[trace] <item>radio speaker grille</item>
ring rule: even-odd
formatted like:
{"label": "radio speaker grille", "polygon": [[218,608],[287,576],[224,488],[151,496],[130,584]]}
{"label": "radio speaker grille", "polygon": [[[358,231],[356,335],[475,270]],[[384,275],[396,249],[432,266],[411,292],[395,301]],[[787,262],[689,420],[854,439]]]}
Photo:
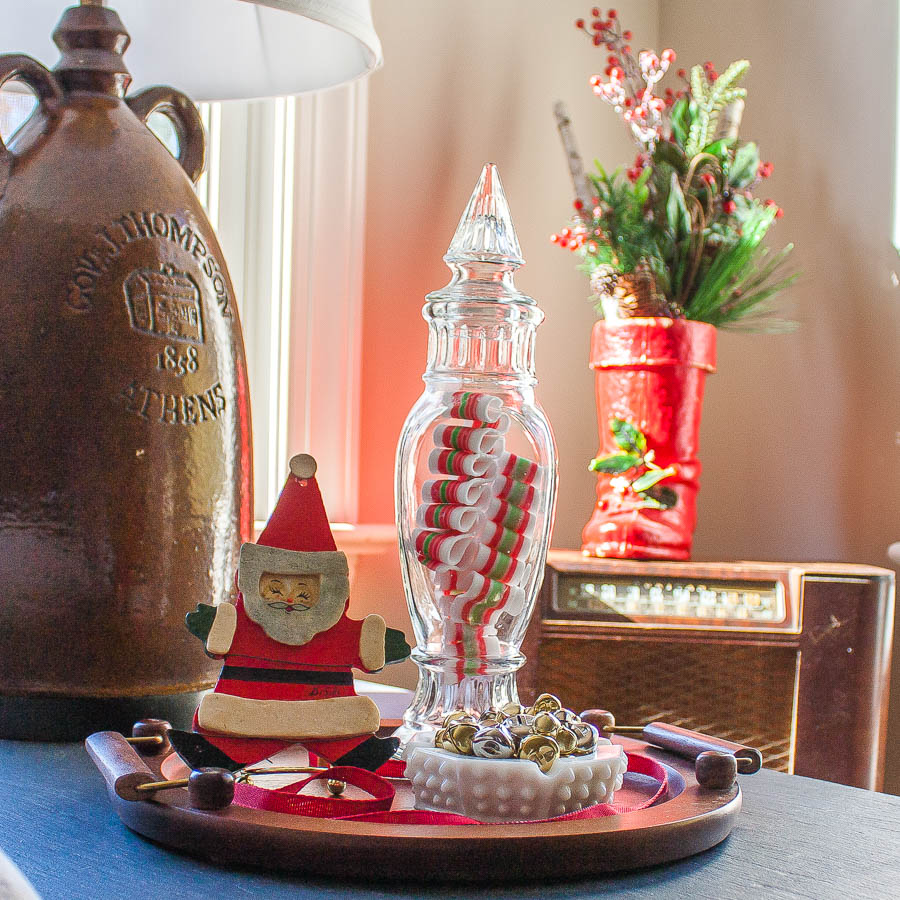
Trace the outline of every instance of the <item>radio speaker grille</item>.
{"label": "radio speaker grille", "polygon": [[541,641],[538,688],[558,695],[565,706],[578,711],[595,706],[611,710],[619,723],[641,725],[658,720],[760,749],[766,767],[788,772],[791,766],[791,734],[799,653],[793,648],[622,639],[593,643],[589,653],[583,640],[545,638]]}

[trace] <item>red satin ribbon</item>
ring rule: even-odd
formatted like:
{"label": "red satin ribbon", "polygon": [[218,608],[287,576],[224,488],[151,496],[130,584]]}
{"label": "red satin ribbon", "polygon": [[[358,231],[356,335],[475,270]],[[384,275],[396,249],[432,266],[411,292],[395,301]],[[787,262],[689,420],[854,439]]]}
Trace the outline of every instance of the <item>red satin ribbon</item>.
{"label": "red satin ribbon", "polygon": [[[314,817],[339,819],[360,814],[373,814],[389,810],[394,799],[395,789],[387,780],[376,774],[353,766],[334,767],[278,789],[268,789],[244,783],[236,783],[234,803],[248,808]],[[309,784],[315,781],[325,781],[336,779],[359,788],[370,794],[372,799],[351,799],[339,797],[326,798],[306,795],[299,793]]]}
{"label": "red satin ribbon", "polygon": [[[455,825],[481,825],[485,823],[457,814],[415,810],[390,810],[396,791],[385,777],[402,777],[404,763],[392,761],[380,768],[378,774],[353,767],[335,767],[279,789],[267,789],[243,783],[236,784],[234,803],[248,808],[315,817],[389,824]],[[631,812],[649,807],[665,795],[668,785],[666,769],[656,761],[640,754],[627,753],[628,773],[647,776],[659,783],[654,795],[636,804],[599,804],[568,814],[538,821],[550,822],[597,818]],[[371,799],[327,798],[301,795],[302,788],[314,781],[337,779],[371,794]],[[511,822],[503,824],[524,824]]]}

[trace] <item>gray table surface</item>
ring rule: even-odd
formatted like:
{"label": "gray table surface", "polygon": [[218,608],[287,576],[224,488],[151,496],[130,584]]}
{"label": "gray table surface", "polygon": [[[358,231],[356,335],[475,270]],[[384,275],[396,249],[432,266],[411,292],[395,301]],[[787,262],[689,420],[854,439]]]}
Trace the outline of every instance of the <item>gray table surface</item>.
{"label": "gray table surface", "polygon": [[550,884],[519,884],[485,887],[453,885],[352,883],[243,869],[224,869],[159,847],[124,828],[109,804],[103,780],[80,745],[0,741],[0,845],[46,900],[93,898],[203,898],[207,900],[253,897],[328,900],[335,898],[492,898],[587,898],[608,896],[724,900],[751,898],[806,898],[810,900],[900,898],[900,798],[769,771],[741,779],[745,802],[736,827],[727,841],[700,855],[669,865],[597,879]]}

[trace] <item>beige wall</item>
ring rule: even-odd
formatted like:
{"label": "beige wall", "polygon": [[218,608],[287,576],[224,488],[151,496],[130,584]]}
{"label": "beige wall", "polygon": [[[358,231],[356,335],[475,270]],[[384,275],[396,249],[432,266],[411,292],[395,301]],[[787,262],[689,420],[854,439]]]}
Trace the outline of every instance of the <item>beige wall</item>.
{"label": "beige wall", "polygon": [[[638,46],[673,46],[684,66],[712,58],[720,68],[741,55],[753,61],[743,133],[756,139],[776,170],[766,190],[787,210],[774,240],[797,243],[796,265],[804,274],[790,295],[800,330],[785,336],[721,334],[718,374],[708,380],[700,449],[704,467],[694,554],[699,559],[836,560],[888,565],[884,548],[900,536],[900,377],[900,294],[890,277],[900,265],[891,241],[897,35],[896,4],[885,0],[800,2],[648,0],[617,5]],[[516,282],[539,301],[548,316],[538,335],[539,396],[554,426],[560,453],[560,492],[554,545],[578,547],[580,530],[591,509],[593,479],[584,468],[596,448],[596,426],[586,356],[593,315],[572,258],[546,241],[568,214],[571,189],[550,110],[555,98],[568,102],[582,152],[608,162],[629,161],[634,151],[611,111],[594,99],[586,83],[603,59],[570,24],[590,8],[584,3],[531,0],[374,0],[374,16],[385,47],[386,67],[371,78],[364,325],[366,405],[362,420],[367,479],[360,505],[364,522],[390,518],[394,447],[404,416],[420,391],[427,330],[419,314],[423,295],[448,280],[441,258],[484,161],[498,163],[527,263]],[[367,578],[392,618],[405,617],[396,559],[369,560]],[[900,792],[900,683],[896,683],[888,766],[888,786]]]}
{"label": "beige wall", "polygon": [[[796,243],[796,265],[804,277],[790,292],[800,329],[788,336],[721,336],[718,374],[709,380],[702,432],[703,479],[695,544],[698,558],[822,559],[890,566],[884,550],[900,537],[900,295],[891,278],[900,261],[891,243],[897,70],[897,4],[888,0],[763,2],[666,0],[660,4],[660,32],[685,62],[712,59],[721,68],[742,55],[754,63],[746,82],[750,94],[742,132],[759,140],[764,157],[776,165],[768,189],[786,210],[775,237]],[[888,788],[900,793],[900,651],[897,647],[886,778]]]}

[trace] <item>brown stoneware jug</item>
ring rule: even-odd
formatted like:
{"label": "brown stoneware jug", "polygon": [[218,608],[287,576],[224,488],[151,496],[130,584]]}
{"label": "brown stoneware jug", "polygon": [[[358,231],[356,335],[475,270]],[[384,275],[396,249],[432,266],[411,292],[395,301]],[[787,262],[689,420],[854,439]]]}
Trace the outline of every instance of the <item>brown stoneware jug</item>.
{"label": "brown stoneware jug", "polygon": [[[203,167],[204,135],[198,113],[188,98],[171,88],[156,87],[125,97],[130,78],[121,56],[130,40],[116,12],[99,5],[66,9],[53,37],[63,56],[52,73],[28,56],[0,55],[0,83],[18,77],[40,100],[30,120],[0,149],[0,737],[75,739],[97,728],[125,728],[147,714],[186,722],[201,690],[213,684],[219,665],[198,652],[183,618],[199,601],[218,602],[229,596],[241,541],[251,538],[251,445],[247,375],[235,296],[218,242],[191,186]],[[179,157],[174,158],[144,123],[154,109],[169,115],[179,138]]]}

